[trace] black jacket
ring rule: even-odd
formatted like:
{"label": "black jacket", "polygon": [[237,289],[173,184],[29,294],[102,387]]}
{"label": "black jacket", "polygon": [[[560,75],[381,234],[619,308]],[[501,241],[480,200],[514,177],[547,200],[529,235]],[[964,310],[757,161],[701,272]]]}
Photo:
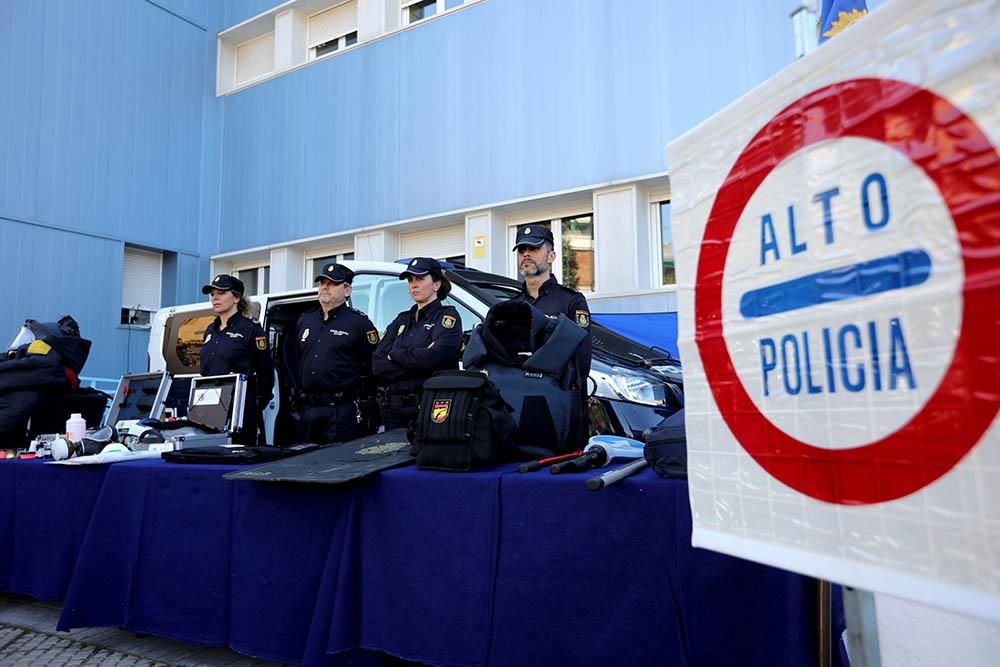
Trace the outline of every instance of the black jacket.
{"label": "black jacket", "polygon": [[438,371],[457,369],[463,338],[462,322],[456,308],[436,300],[419,310],[416,305],[398,315],[387,328],[374,354],[373,368],[380,385],[389,386],[401,391],[414,391],[420,388],[425,380]]}
{"label": "black jacket", "polygon": [[377,329],[364,313],[349,307],[345,303],[331,311],[324,320],[322,307],[305,313],[299,319],[296,326],[296,337],[300,363],[300,389],[306,393],[319,393],[345,391],[356,388],[362,377],[372,375],[372,356],[379,340]]}
{"label": "black jacket", "polygon": [[[220,321],[218,317],[207,327],[200,353],[201,374],[205,376],[240,373],[248,375],[248,390],[258,403],[267,403],[272,397],[274,378],[274,368],[266,335],[261,325],[237,312],[229,318],[226,328],[220,331]],[[253,404],[249,399],[247,403],[248,408]]]}

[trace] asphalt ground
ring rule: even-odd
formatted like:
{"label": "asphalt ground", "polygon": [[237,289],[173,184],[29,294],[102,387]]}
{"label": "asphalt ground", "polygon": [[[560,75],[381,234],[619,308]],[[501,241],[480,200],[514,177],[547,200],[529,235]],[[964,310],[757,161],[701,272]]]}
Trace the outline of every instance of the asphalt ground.
{"label": "asphalt ground", "polygon": [[57,633],[56,627],[61,611],[61,604],[40,602],[29,597],[0,593],[0,666],[16,665],[33,666],[42,665],[55,667],[77,665],[130,667],[134,666],[233,667],[269,666],[278,664],[244,656],[228,649],[200,646],[163,638],[142,635],[116,628],[87,628]]}

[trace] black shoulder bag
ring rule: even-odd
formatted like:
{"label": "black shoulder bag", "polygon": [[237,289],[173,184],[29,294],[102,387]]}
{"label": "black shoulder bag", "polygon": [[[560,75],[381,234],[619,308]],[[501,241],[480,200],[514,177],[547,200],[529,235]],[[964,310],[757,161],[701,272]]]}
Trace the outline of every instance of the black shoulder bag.
{"label": "black shoulder bag", "polygon": [[435,374],[424,383],[420,411],[417,421],[411,451],[419,468],[466,471],[479,466],[495,464],[510,459],[510,444],[516,431],[510,408],[503,400],[495,384],[483,373],[470,371],[444,371]]}

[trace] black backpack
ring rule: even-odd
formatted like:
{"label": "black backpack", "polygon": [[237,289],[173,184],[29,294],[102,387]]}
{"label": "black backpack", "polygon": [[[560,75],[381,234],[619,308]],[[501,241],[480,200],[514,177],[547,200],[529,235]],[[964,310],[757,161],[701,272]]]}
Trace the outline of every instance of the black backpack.
{"label": "black backpack", "polygon": [[516,430],[510,409],[501,397],[496,385],[483,373],[470,371],[441,371],[424,382],[420,410],[412,442],[411,452],[419,468],[466,471],[478,466],[494,464],[510,459],[510,444]]}
{"label": "black backpack", "polygon": [[687,479],[687,471],[686,433],[683,408],[681,410],[667,417],[647,436],[644,448],[644,458],[658,475],[671,479]]}

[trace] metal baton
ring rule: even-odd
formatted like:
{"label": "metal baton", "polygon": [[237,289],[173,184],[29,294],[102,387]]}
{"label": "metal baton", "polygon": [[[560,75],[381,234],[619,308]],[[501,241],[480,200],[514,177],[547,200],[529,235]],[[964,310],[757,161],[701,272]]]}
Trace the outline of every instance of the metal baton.
{"label": "metal baton", "polygon": [[645,458],[640,458],[622,466],[607,472],[599,476],[587,480],[585,484],[586,488],[590,490],[597,490],[621,480],[647,467],[648,463]]}
{"label": "metal baton", "polygon": [[548,465],[578,457],[582,454],[582,450],[576,450],[576,451],[565,454],[548,457],[520,464],[518,469],[520,473],[532,472]]}

